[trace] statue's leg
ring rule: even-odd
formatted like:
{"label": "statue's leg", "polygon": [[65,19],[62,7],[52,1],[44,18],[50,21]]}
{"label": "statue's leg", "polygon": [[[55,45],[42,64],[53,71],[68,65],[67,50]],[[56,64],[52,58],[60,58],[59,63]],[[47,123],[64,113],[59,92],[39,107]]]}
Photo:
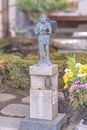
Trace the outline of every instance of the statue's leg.
{"label": "statue's leg", "polygon": [[44,52],[44,47],[42,42],[40,40],[39,45],[39,50],[40,60],[44,59],[43,58]]}
{"label": "statue's leg", "polygon": [[46,59],[49,59],[49,45],[47,44],[45,44],[45,48],[46,54]]}
{"label": "statue's leg", "polygon": [[45,45],[46,53],[46,61],[47,65],[50,65],[48,66],[52,65],[52,64],[49,57],[49,45],[47,44]]}

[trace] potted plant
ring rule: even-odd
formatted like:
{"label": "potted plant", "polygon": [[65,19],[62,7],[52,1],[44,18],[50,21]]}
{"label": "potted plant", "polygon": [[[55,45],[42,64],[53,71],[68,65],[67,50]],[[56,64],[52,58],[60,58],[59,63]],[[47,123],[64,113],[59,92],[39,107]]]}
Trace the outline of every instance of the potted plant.
{"label": "potted plant", "polygon": [[68,61],[67,63],[68,67],[69,68],[65,69],[65,73],[63,77],[64,82],[65,84],[64,89],[68,89],[67,88],[69,89],[69,94],[70,104],[71,102],[72,106],[77,107],[80,105],[82,106],[83,104],[87,104],[87,64],[76,63],[75,57],[68,57]]}
{"label": "potted plant", "polygon": [[21,10],[28,15],[30,20],[34,22],[36,18],[37,17],[42,13],[46,13],[48,15],[50,13],[59,9],[63,9],[61,8],[65,9],[67,6],[67,4],[65,0],[43,0],[45,1],[39,0],[19,0],[18,2],[17,0],[16,6]]}

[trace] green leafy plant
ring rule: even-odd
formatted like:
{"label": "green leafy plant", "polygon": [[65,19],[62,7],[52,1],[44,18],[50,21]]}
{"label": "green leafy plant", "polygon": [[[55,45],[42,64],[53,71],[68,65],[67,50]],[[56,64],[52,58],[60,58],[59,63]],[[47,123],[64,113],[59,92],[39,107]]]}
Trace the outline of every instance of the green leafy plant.
{"label": "green leafy plant", "polygon": [[74,74],[75,76],[76,70],[76,62],[75,55],[72,57],[67,57],[68,59],[67,63],[68,67]]}
{"label": "green leafy plant", "polygon": [[24,69],[22,70],[20,65],[20,67],[15,64],[13,64],[11,70],[11,78],[13,81],[15,85],[16,83],[16,88],[19,87],[20,87],[26,90],[28,86],[29,82],[29,78],[27,77],[25,72],[23,70],[26,68],[22,68]]}
{"label": "green leafy plant", "polygon": [[43,0],[45,1],[39,0],[19,0],[16,4],[18,8],[24,11],[31,11],[32,12],[35,17],[36,15],[36,17],[42,13],[44,13],[48,14],[56,10],[61,9],[65,9],[67,6],[67,4],[65,0],[59,0],[61,1],[57,0]]}

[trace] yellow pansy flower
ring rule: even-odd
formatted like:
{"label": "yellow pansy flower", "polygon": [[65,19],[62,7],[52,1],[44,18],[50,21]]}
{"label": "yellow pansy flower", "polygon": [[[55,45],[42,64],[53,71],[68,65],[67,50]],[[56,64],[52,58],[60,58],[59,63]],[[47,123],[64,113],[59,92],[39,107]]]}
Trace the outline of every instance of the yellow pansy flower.
{"label": "yellow pansy flower", "polygon": [[86,78],[87,77],[87,73],[84,73],[84,77]]}
{"label": "yellow pansy flower", "polygon": [[67,83],[64,87],[64,89],[68,88],[68,84]]}
{"label": "yellow pansy flower", "polygon": [[67,76],[69,77],[67,78],[72,78],[74,74],[72,73],[74,72],[68,72]]}
{"label": "yellow pansy flower", "polygon": [[78,72],[81,73],[86,73],[87,71],[87,65],[81,65],[79,68]]}
{"label": "yellow pansy flower", "polygon": [[65,85],[69,80],[67,76],[65,74],[63,78],[64,80]]}

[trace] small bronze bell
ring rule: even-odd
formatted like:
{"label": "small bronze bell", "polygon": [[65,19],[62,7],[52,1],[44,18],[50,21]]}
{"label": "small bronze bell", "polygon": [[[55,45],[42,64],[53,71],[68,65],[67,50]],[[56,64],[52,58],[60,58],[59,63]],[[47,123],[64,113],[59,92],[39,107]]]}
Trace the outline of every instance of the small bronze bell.
{"label": "small bronze bell", "polygon": [[45,87],[48,89],[50,89],[52,84],[51,81],[51,79],[48,75],[45,80]]}

